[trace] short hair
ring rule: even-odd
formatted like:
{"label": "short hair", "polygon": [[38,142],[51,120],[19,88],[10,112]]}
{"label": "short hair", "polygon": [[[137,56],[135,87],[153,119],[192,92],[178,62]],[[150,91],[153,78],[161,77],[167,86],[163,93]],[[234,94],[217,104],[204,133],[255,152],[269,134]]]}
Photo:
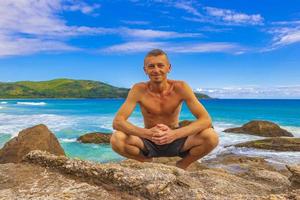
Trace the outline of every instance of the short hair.
{"label": "short hair", "polygon": [[144,59],[144,63],[145,61],[145,60],[147,57],[154,56],[164,55],[167,59],[169,63],[168,55],[167,57],[166,51],[165,53],[163,50],[159,49],[154,49],[150,51],[146,54],[146,55]]}

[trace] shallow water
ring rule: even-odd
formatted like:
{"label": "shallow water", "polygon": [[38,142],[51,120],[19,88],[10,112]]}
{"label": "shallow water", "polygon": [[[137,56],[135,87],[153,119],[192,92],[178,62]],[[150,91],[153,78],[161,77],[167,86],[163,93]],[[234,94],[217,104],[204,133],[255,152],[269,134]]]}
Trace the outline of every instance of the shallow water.
{"label": "shallow water", "polygon": [[[124,158],[113,152],[109,145],[83,144],[76,142],[77,137],[85,133],[98,131],[105,132],[112,132],[112,121],[115,114],[123,102],[123,99],[69,99],[65,100],[59,99],[19,99],[17,100],[0,100],[0,148],[12,137],[17,135],[19,131],[25,128],[42,123],[48,126],[52,132],[54,132],[69,157],[73,157],[101,162],[117,161]],[[210,159],[221,153],[230,152],[241,155],[266,157],[270,162],[289,163],[300,163],[300,153],[296,152],[279,152],[241,148],[227,147],[226,149],[225,146],[251,140],[261,139],[261,137],[242,134],[223,133],[223,129],[239,126],[253,119],[273,121],[294,134],[296,137],[300,137],[300,100],[247,100],[227,99],[225,100],[215,99],[213,100],[200,100],[211,115],[215,129],[219,133],[220,139],[220,145],[204,159]],[[138,126],[143,126],[143,120],[138,106],[129,119],[134,124]],[[179,119],[195,119],[189,111],[184,103],[181,114]]]}

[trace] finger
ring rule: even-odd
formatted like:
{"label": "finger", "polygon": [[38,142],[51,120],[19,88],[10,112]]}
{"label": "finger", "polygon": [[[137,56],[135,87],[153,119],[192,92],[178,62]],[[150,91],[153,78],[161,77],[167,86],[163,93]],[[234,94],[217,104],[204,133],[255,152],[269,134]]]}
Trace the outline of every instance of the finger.
{"label": "finger", "polygon": [[166,128],[169,127],[163,124],[157,124],[157,127],[162,128]]}
{"label": "finger", "polygon": [[166,140],[162,140],[164,141],[160,141],[161,146],[162,145],[170,143]]}

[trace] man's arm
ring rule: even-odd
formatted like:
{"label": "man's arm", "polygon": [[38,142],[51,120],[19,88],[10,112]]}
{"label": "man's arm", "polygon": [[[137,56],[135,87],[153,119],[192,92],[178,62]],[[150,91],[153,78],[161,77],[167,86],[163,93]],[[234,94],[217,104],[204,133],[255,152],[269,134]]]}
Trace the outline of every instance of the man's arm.
{"label": "man's arm", "polygon": [[187,83],[183,82],[182,84],[182,88],[180,91],[182,92],[183,98],[186,102],[189,109],[192,113],[192,114],[198,119],[193,122],[187,126],[178,129],[172,130],[175,132],[173,132],[176,136],[176,138],[181,138],[198,133],[205,129],[212,127],[212,124],[211,119],[208,113],[204,107],[198,100],[194,93]]}
{"label": "man's arm", "polygon": [[140,93],[139,89],[137,85],[134,85],[130,91],[129,92],[127,97],[125,101],[118,111],[113,121],[113,129],[121,131],[126,133],[126,134],[138,136],[143,138],[147,138],[151,137],[149,131],[149,129],[141,128],[134,125],[127,121],[127,120],[133,111],[136,105],[139,98]]}

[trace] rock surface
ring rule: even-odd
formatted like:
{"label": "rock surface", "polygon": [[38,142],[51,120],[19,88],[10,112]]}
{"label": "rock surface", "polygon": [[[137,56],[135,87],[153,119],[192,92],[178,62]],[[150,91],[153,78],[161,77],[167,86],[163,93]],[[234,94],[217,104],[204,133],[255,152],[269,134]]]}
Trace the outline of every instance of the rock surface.
{"label": "rock surface", "polygon": [[[46,199],[85,199],[89,200],[98,199],[126,199],[174,200],[187,199],[191,200],[206,199],[226,200],[249,199],[254,200],[299,199],[300,194],[299,183],[300,165],[287,166],[288,169],[278,169],[267,162],[262,158],[257,158],[227,154],[222,155],[217,158],[194,163],[185,171],[174,166],[178,158],[156,158],[150,163],[143,163],[128,159],[121,162],[101,164],[75,159],[69,159],[62,154],[59,156],[49,153],[54,146],[49,145],[50,150],[43,151],[37,150],[31,151],[23,157],[21,163],[12,163],[0,164],[0,199],[31,199],[35,200]],[[36,137],[45,134],[45,126],[41,125],[21,131],[17,139],[13,139],[14,144],[30,144],[29,140],[42,145],[41,137]],[[12,159],[20,161],[20,154],[5,154]],[[54,135],[45,138],[46,139],[54,137],[58,143]]]}
{"label": "rock surface", "polygon": [[83,182],[95,185],[101,188],[112,188],[126,195],[131,195],[135,197],[134,199],[225,199],[289,199],[295,199],[300,194],[300,190],[292,190],[287,176],[277,172],[264,169],[256,169],[255,176],[250,177],[251,173],[247,173],[249,177],[233,174],[223,169],[214,168],[191,171],[185,171],[175,167],[158,163],[143,163],[132,160],[128,160],[120,163],[114,163],[100,164],[79,160],[69,159],[63,156],[55,156],[45,152],[37,151],[31,151],[23,160],[29,163],[45,167],[48,170],[53,170],[56,172]]}
{"label": "rock surface", "polygon": [[12,162],[17,163],[21,161],[23,156],[30,152],[32,150],[41,150],[49,152],[55,155],[65,155],[63,148],[60,145],[57,139],[53,133],[45,125],[42,124],[22,130],[18,135],[18,136],[13,138],[5,144],[3,148],[0,151],[0,163],[5,163]]}
{"label": "rock surface", "polygon": [[300,138],[287,138],[281,137],[283,138],[273,137],[275,138],[270,138],[261,140],[249,141],[250,142],[240,143],[233,146],[238,147],[243,147],[252,148],[265,149],[279,151],[300,151]]}
{"label": "rock surface", "polygon": [[293,185],[295,187],[300,189],[300,165],[295,165],[289,166],[289,165],[287,166],[288,170],[292,173],[292,177],[291,175],[290,178],[289,178]]}
{"label": "rock surface", "polygon": [[68,199],[89,200],[99,199],[104,200],[138,199],[137,196],[130,195],[124,192],[120,192],[115,189],[93,184],[79,180],[78,178],[71,177],[37,165],[22,163],[8,163],[6,164],[0,164],[0,199],[3,200],[40,200]]}
{"label": "rock surface", "polygon": [[111,133],[105,133],[96,132],[92,133],[88,133],[81,136],[76,140],[83,143],[93,143],[97,144],[104,143],[109,144],[110,142]]}
{"label": "rock surface", "polygon": [[230,128],[223,131],[224,132],[237,133],[241,133],[255,135],[265,137],[277,137],[282,136],[293,137],[293,135],[289,132],[281,128],[276,124],[272,122],[266,121],[260,121],[256,120],[258,121],[251,121],[245,124],[241,127],[234,128]]}

